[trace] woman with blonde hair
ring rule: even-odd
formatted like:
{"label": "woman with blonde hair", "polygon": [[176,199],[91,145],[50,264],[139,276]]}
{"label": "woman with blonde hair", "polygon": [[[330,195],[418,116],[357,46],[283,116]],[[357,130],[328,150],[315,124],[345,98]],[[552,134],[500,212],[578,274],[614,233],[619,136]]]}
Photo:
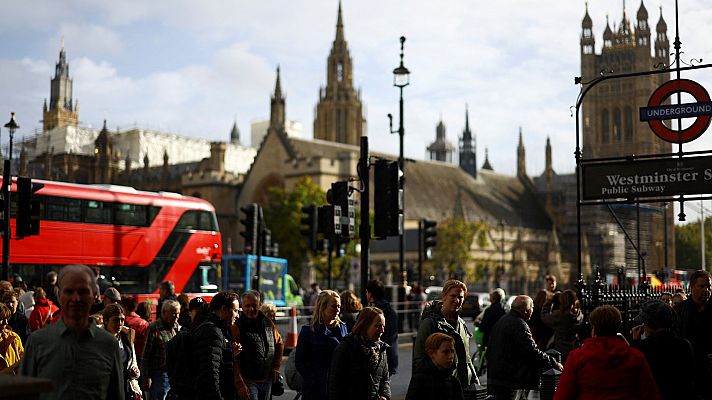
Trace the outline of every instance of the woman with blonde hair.
{"label": "woman with blonde hair", "polygon": [[561,353],[563,365],[566,360],[569,352],[579,346],[579,340],[578,333],[583,320],[583,315],[581,311],[579,301],[574,291],[569,289],[562,292],[558,295],[558,309],[553,309],[551,302],[547,302],[542,309],[541,314],[542,321],[554,331],[553,336],[548,347],[556,350]]}
{"label": "woman with blonde hair", "polygon": [[352,333],[345,337],[334,350],[330,369],[328,390],[330,400],[386,400],[391,398],[390,385],[390,376],[386,351],[388,345],[380,340],[385,330],[385,319],[383,311],[375,307],[365,307],[360,313]]}
{"label": "woman with blonde hair", "polygon": [[332,290],[323,290],[318,294],[310,324],[303,326],[300,331],[295,352],[295,366],[303,378],[302,395],[304,400],[328,400],[327,385],[327,380],[331,363],[332,353],[339,343],[348,333],[346,325],[339,318],[341,303],[340,295]]}
{"label": "woman with blonde hair", "polygon": [[349,332],[351,332],[355,324],[360,311],[364,308],[363,307],[360,301],[353,291],[349,290],[345,290],[340,293],[341,301],[341,312],[340,317],[343,322],[346,323]]}
{"label": "woman with blonde hair", "polygon": [[0,302],[0,375],[14,375],[24,354],[24,348],[20,338],[9,326],[8,321],[12,314],[10,309],[4,304]]}

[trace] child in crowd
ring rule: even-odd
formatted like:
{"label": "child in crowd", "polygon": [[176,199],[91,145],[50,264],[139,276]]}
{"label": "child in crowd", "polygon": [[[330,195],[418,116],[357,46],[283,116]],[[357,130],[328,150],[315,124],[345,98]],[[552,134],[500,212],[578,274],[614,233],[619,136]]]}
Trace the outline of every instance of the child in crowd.
{"label": "child in crowd", "polygon": [[432,333],[425,341],[426,357],[413,374],[409,385],[406,400],[428,400],[432,399],[457,400],[463,400],[463,392],[459,381],[453,376],[455,352],[455,340],[450,336],[443,333]]}

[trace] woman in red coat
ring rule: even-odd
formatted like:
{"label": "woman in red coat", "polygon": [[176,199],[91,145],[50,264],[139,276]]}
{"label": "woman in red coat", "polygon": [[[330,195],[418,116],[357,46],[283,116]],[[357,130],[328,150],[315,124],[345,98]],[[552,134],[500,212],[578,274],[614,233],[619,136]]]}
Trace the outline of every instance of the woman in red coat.
{"label": "woman in red coat", "polygon": [[618,332],[622,322],[621,313],[613,306],[605,305],[596,308],[589,317],[592,328],[592,337],[584,341],[583,346],[570,352],[553,400],[595,399],[602,400],[660,400],[660,395],[651,371],[643,354],[630,346]]}
{"label": "woman in red coat", "polygon": [[60,309],[50,301],[52,300],[47,299],[45,291],[41,287],[37,287],[34,293],[35,306],[29,318],[29,322],[30,330],[33,332],[40,329],[53,321],[53,317]]}

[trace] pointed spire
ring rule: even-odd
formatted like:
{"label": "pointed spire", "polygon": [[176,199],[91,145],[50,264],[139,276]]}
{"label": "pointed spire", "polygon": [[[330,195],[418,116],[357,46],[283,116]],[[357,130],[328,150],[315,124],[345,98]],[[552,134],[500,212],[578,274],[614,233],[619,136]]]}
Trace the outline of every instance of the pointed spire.
{"label": "pointed spire", "polygon": [[280,67],[281,66],[277,65],[277,74],[275,88],[274,95],[275,99],[281,99],[282,97],[281,83],[280,74]]}
{"label": "pointed spire", "polygon": [[342,16],[342,12],[341,1],[339,0],[338,9],[337,23],[336,27],[337,27],[335,42],[340,42],[344,41],[343,23]]}
{"label": "pointed spire", "polygon": [[552,160],[552,148],[549,136],[547,136],[545,152],[545,173],[549,173],[553,171]]}
{"label": "pointed spire", "polygon": [[667,31],[667,25],[663,17],[662,8],[662,6],[660,6],[660,17],[656,27],[656,31],[659,33],[666,33]]}
{"label": "pointed spire", "polygon": [[239,136],[240,136],[236,121],[235,119],[230,135],[230,142],[234,144],[239,144],[240,140]]}
{"label": "pointed spire", "polygon": [[466,102],[465,128],[463,132],[463,141],[470,141],[472,140],[472,136],[469,125],[469,112],[468,105]]}
{"label": "pointed spire", "polygon": [[593,24],[588,9],[588,2],[586,2],[585,5],[585,15],[582,21],[582,29],[591,29]]}
{"label": "pointed spire", "polygon": [[488,158],[488,148],[485,148],[485,160],[482,167],[483,170],[493,170],[493,169]]}
{"label": "pointed spire", "polygon": [[519,130],[519,141],[517,149],[517,177],[525,177],[526,175],[525,149],[523,143],[523,138],[522,129],[520,125]]}

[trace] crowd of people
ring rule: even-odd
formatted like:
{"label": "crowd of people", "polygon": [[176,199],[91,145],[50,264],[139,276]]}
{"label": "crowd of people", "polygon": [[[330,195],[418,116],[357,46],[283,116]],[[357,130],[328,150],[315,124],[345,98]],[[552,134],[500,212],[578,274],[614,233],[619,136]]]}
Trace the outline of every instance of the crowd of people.
{"label": "crowd of people", "polygon": [[[0,373],[46,378],[54,383],[53,391],[43,394],[42,399],[173,399],[268,400],[284,391],[281,369],[285,343],[275,324],[276,308],[263,302],[260,292],[219,292],[209,299],[176,295],[172,282],[161,282],[155,321],[149,304],[121,294],[114,286],[100,292],[96,271],[82,264],[63,267],[45,287],[33,288],[29,303],[24,289],[0,280]],[[599,306],[589,314],[590,336],[583,334],[583,313],[574,290],[558,291],[554,276],[546,276],[547,287],[533,299],[525,295],[516,296],[508,307],[503,289],[492,291],[489,305],[476,320],[477,329],[484,331],[487,362],[487,391],[492,399],[526,399],[530,391],[540,388],[541,370],[552,369],[562,372],[554,399],[711,399],[712,374],[712,280],[706,271],[697,271],[690,277],[690,298],[683,293],[668,293],[643,305],[631,332],[622,332],[622,312],[610,305]],[[390,378],[398,372],[398,316],[385,297],[384,284],[374,279],[366,285],[366,305],[352,291],[339,292],[314,286],[309,296],[314,305],[308,323],[301,327],[293,357],[294,373],[301,377],[299,390],[303,400],[391,400]],[[467,390],[482,390],[470,353],[472,334],[460,314],[467,291],[466,283],[456,280],[444,282],[440,299],[428,302],[418,319],[407,399],[463,399]]]}

